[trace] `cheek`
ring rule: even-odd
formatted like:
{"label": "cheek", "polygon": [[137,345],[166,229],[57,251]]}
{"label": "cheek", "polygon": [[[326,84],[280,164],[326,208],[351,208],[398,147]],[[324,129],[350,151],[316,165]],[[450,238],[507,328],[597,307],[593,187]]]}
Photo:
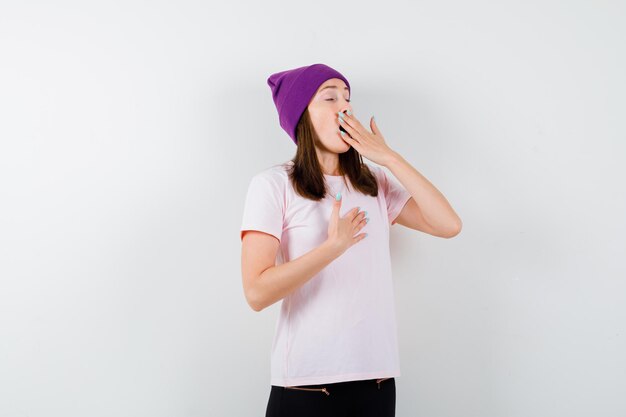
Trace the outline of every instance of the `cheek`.
{"label": "cheek", "polygon": [[335,114],[330,112],[326,112],[318,114],[311,120],[318,126],[325,128],[334,127],[338,121],[339,120],[335,120]]}

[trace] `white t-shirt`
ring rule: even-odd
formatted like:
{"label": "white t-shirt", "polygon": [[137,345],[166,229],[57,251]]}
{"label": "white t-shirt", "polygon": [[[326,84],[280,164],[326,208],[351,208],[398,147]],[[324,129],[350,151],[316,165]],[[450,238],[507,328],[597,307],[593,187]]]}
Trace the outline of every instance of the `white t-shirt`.
{"label": "white t-shirt", "polygon": [[342,204],[338,215],[342,216],[355,207],[360,207],[360,211],[366,211],[370,221],[357,233],[368,233],[367,237],[353,245],[304,284],[281,300],[281,307],[271,351],[271,385],[282,386],[308,385],[400,376],[395,307],[389,244],[389,228],[411,196],[398,182],[381,167],[367,164],[377,178],[380,189],[376,198],[344,186],[343,177],[323,174],[333,194],[317,202],[302,197],[295,192],[286,170],[292,162],[286,161],[253,175],[248,188],[241,227],[241,239],[245,230],[258,230],[275,236],[280,242],[276,265],[295,259],[321,245],[326,239],[335,194],[341,190]]}

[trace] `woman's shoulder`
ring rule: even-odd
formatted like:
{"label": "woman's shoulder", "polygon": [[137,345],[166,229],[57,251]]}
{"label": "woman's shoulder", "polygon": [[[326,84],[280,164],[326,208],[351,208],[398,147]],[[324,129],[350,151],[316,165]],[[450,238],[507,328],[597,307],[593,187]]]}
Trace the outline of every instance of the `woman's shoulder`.
{"label": "woman's shoulder", "polygon": [[291,161],[286,161],[288,162],[279,163],[268,167],[260,171],[255,175],[259,176],[263,176],[271,178],[280,179],[284,179],[288,177],[288,173],[287,171],[290,165],[291,165]]}
{"label": "woman's shoulder", "polygon": [[372,173],[377,172],[381,168],[377,166],[376,165],[364,162],[363,165],[367,166],[372,172]]}
{"label": "woman's shoulder", "polygon": [[290,161],[269,166],[263,169],[254,174],[252,180],[262,180],[265,182],[269,182],[278,185],[284,185],[288,180],[288,174],[287,169]]}

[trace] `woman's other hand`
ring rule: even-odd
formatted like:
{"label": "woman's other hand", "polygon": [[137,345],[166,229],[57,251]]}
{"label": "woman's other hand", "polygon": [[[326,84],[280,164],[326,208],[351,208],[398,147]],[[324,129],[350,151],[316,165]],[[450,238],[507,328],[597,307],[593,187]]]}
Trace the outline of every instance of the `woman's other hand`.
{"label": "woman's other hand", "polygon": [[358,206],[351,210],[342,217],[338,217],[342,201],[340,193],[339,200],[335,199],[329,222],[328,231],[328,236],[327,241],[341,253],[345,252],[351,246],[365,238],[367,234],[361,233],[355,236],[366,224],[369,219],[365,217],[365,212],[359,212]]}

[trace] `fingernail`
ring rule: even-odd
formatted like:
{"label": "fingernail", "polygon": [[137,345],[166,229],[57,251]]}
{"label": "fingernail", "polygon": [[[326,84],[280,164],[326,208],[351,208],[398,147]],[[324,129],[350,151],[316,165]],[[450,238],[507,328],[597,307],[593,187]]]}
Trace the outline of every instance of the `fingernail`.
{"label": "fingernail", "polygon": [[365,237],[369,236],[367,235],[369,234],[365,233]]}
{"label": "fingernail", "polygon": [[347,112],[348,115],[352,115],[352,113],[349,109]]}
{"label": "fingernail", "polygon": [[339,201],[341,197],[341,193],[339,191],[336,195],[336,201]]}

